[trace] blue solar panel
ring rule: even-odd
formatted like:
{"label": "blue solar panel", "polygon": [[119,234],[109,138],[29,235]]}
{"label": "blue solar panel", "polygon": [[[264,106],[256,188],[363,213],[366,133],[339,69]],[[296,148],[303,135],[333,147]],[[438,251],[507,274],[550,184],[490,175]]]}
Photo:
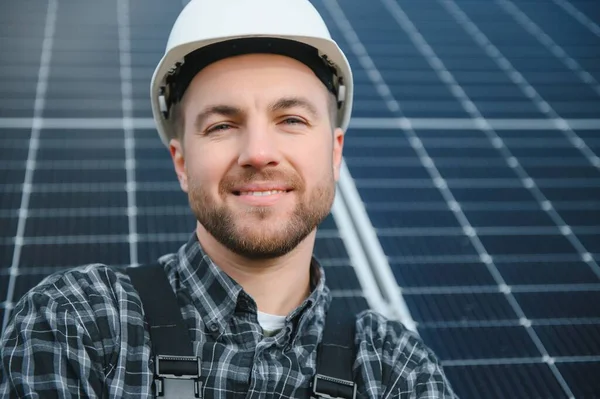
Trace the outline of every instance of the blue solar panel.
{"label": "blue solar panel", "polygon": [[[355,313],[384,298],[395,315],[414,324],[424,340],[439,356],[451,382],[461,398],[600,398],[600,179],[600,2],[586,0],[497,0],[488,3],[465,0],[313,0],[353,67],[355,82],[354,116],[346,138],[344,153],[349,173],[338,188],[342,199],[318,232],[315,253],[323,261],[334,296]],[[176,180],[170,157],[155,133],[148,97],[148,85],[180,6],[174,2],[130,0],[128,17],[116,5],[102,2],[60,0],[55,19],[47,19],[47,4],[28,0],[5,5],[0,20],[0,232],[0,312],[1,321],[21,295],[54,270],[94,262],[122,265],[132,262],[149,262],[180,247],[196,224]],[[364,265],[348,249],[351,242],[357,244],[372,264]],[[377,292],[358,276],[373,275]],[[131,129],[123,129],[123,116],[134,118]],[[400,289],[401,300],[385,294]],[[400,311],[406,304],[409,316]]]}

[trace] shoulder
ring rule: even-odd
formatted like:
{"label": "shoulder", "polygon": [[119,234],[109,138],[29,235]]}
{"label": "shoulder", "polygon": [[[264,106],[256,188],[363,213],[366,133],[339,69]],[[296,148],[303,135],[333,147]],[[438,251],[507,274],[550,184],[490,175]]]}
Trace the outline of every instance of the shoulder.
{"label": "shoulder", "polygon": [[452,390],[443,372],[440,362],[434,353],[422,340],[417,333],[409,330],[399,321],[389,319],[378,313],[371,310],[358,313],[356,323],[356,333],[357,357],[355,365],[361,372],[367,391],[391,394],[391,398],[402,397],[401,393],[417,394],[415,397],[455,398]]}
{"label": "shoulder", "polygon": [[383,361],[391,365],[402,359],[407,366],[414,366],[418,363],[425,357],[429,357],[433,353],[424,344],[419,336],[414,332],[409,330],[399,321],[389,319],[377,312],[371,310],[367,310],[357,314],[356,327],[356,341],[360,348],[373,352],[382,357]]}
{"label": "shoulder", "polygon": [[25,294],[21,300],[31,300],[36,298],[40,300],[51,301],[62,306],[74,306],[84,300],[91,304],[118,301],[123,294],[133,291],[131,283],[124,270],[102,264],[90,264],[53,273],[47,277]]}
{"label": "shoulder", "polygon": [[140,300],[124,270],[101,264],[90,264],[56,272],[48,276],[19,299],[12,312],[11,323],[13,328],[31,328],[40,327],[62,329],[74,328],[85,332],[93,339],[113,338],[119,335],[123,323],[140,325],[143,329],[143,319]]}

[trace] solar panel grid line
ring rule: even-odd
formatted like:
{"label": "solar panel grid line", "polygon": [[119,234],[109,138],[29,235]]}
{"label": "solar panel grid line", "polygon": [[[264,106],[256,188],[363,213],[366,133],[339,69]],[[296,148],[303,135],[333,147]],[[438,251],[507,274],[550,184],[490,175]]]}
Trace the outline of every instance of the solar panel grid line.
{"label": "solar panel grid line", "polygon": [[372,273],[363,247],[359,239],[355,228],[351,220],[347,207],[343,202],[338,191],[336,194],[332,208],[332,214],[338,228],[338,234],[342,238],[352,264],[365,297],[372,308],[384,315],[390,316],[389,308],[383,298]]}
{"label": "solar panel grid line", "polygon": [[[516,70],[512,64],[462,10],[453,0],[438,0],[456,20],[462,28],[468,32],[476,42],[496,64],[540,111],[550,119],[556,121],[556,126],[575,147],[584,154],[584,155],[594,167],[600,169],[600,158],[589,147],[575,132],[571,126],[562,118],[526,79],[521,73]],[[501,5],[513,4],[505,0],[499,0]]]}
{"label": "solar panel grid line", "polygon": [[[435,117],[429,118],[407,117],[378,117],[374,118],[356,117],[350,121],[350,129],[399,129],[412,128],[416,130],[426,129],[439,130],[479,130],[486,123],[496,130],[523,130],[527,131],[550,130],[562,130],[567,125],[574,130],[600,130],[600,119],[594,118],[490,118],[480,120],[476,118],[443,118]],[[122,129],[125,124],[130,124],[134,130],[146,130],[154,127],[154,120],[150,118],[138,118],[134,117],[126,118],[62,118],[45,117],[37,119],[43,129],[62,129],[66,130],[79,129],[85,129],[91,131],[99,129]],[[33,118],[0,117],[0,128],[17,128],[22,129],[31,128],[33,124]]]}
{"label": "solar panel grid line", "polygon": [[[582,258],[600,279],[600,267],[576,235],[572,234],[572,230],[548,200],[536,183],[529,175],[492,128],[483,130],[491,140],[498,140],[496,147],[509,162],[509,164],[522,181],[525,188],[527,188],[560,229],[564,232],[565,236],[578,252]],[[489,40],[453,0],[438,0],[456,20],[462,28],[466,30],[476,41],[507,75],[512,76],[518,73],[504,56]],[[589,148],[572,130],[560,129],[566,134],[568,139],[586,156],[595,167],[600,168],[600,160]],[[523,92],[533,94],[532,101],[545,101],[540,97],[536,100],[536,92],[523,77],[515,82]],[[550,107],[548,112],[552,118],[556,118],[557,114]],[[478,116],[480,115],[475,107],[471,112]],[[446,70],[451,79],[456,82],[450,73]],[[490,54],[489,48],[496,49]]]}
{"label": "solar panel grid line", "polygon": [[[453,76],[445,67],[443,63],[437,56],[416,29],[408,17],[395,2],[390,0],[385,3],[392,14],[398,22],[414,41],[421,54],[428,59],[434,60],[430,64],[444,83],[456,90],[451,91],[463,105],[466,111],[474,117],[485,121],[481,114],[456,81]],[[540,204],[549,203],[534,182],[520,165],[517,160],[507,149],[503,142],[490,127],[483,129],[490,139],[494,147],[504,153],[509,165],[516,170],[525,187],[531,191]],[[578,239],[573,234],[566,234],[567,237],[594,271],[600,277],[600,268]],[[469,32],[472,36],[479,37],[479,44],[490,42],[469,19],[465,19],[461,25],[466,29],[469,25],[474,32]],[[563,227],[567,225],[552,208],[545,207],[545,210],[554,218],[557,226]],[[460,10],[456,4],[447,0],[445,4],[455,4],[454,10]],[[496,56],[504,57],[499,52],[495,52]],[[507,59],[504,65],[510,65]],[[571,230],[563,230],[569,232]]]}
{"label": "solar panel grid line", "polygon": [[[79,139],[69,139],[70,141],[65,143],[65,138],[59,138],[53,139],[45,138],[43,141],[43,145],[45,149],[60,149],[64,148],[75,149],[95,148],[110,149],[123,149],[124,143],[122,139],[101,138],[95,139],[91,138]],[[3,148],[24,148],[23,142],[10,141],[3,143]]]}
{"label": "solar panel grid line", "polygon": [[[396,2],[382,0],[385,5],[415,44],[418,49],[426,58],[441,79],[446,83],[451,79],[454,87],[458,86],[446,69],[444,74],[440,73],[441,60],[436,56],[410,21]],[[468,230],[472,228],[441,176],[439,172],[425,150],[421,142],[412,129],[404,129],[412,145],[430,174],[444,198],[457,217],[463,229]],[[526,320],[525,314],[513,295],[507,291],[507,286],[479,238],[474,234],[469,234],[469,239],[477,251],[481,259],[485,263],[494,279],[507,298],[511,307],[521,320]],[[337,1],[325,1],[326,8],[334,15],[334,19],[348,42],[352,45],[359,42],[360,46],[351,46],[356,54],[355,47],[364,49],[350,23],[345,16]],[[569,397],[573,397],[573,393],[558,369],[551,364],[548,364],[553,374]],[[526,326],[527,332],[533,342],[543,356],[549,356],[548,352],[534,330]],[[389,108],[394,108],[397,103],[387,88],[379,93],[384,97]],[[372,61],[363,51],[359,60],[365,69],[376,69]],[[369,75],[374,84],[386,87],[380,73],[377,71]],[[471,115],[476,108],[468,98],[460,102]],[[395,112],[401,113],[399,105]],[[482,119],[481,114],[477,112],[480,119]],[[435,57],[436,62],[430,62]],[[370,61],[365,62],[365,58]]]}
{"label": "solar panel grid line", "polygon": [[[354,30],[339,5],[336,1],[325,1],[325,6],[334,19],[335,22],[347,41],[350,45],[362,66],[367,70],[373,70],[376,72],[369,74],[374,84],[378,85],[383,88],[379,92],[382,97],[386,97],[386,103],[390,111],[395,111],[400,114],[400,107],[396,108],[397,102],[393,98],[389,89],[381,77],[381,74],[377,71],[373,62],[367,53]],[[433,165],[432,160],[424,152],[423,148],[416,145],[418,141],[413,130],[405,128],[405,132],[413,139],[411,142],[416,147],[417,153],[424,166],[431,172]],[[452,208],[451,203],[447,201],[449,207]],[[439,176],[439,172],[436,174]]]}
{"label": "solar panel grid line", "polygon": [[[389,178],[355,179],[361,187],[372,188],[382,187],[417,188],[427,188],[441,184],[445,184],[454,188],[517,188],[524,187],[532,190],[535,186],[547,187],[599,187],[600,179],[580,178],[551,178],[545,179],[541,178],[537,178],[537,183],[530,176],[524,176],[519,179],[515,178],[499,178],[495,179],[485,178],[442,178],[440,173],[440,180],[436,180],[429,182],[418,179],[408,178]],[[49,184],[43,187],[46,190],[51,190],[53,186]],[[8,189],[13,188],[19,185],[5,185]],[[55,187],[61,187],[60,183],[55,185]]]}
{"label": "solar panel grid line", "polygon": [[600,356],[566,356],[562,357],[534,357],[512,358],[498,358],[468,359],[446,360],[441,361],[444,367],[474,366],[497,365],[508,365],[527,364],[544,363],[548,364],[563,363],[594,362],[600,361]]}
{"label": "solar panel grid line", "polygon": [[[502,141],[493,130],[488,128],[485,131],[492,142],[497,149],[503,152],[510,165],[517,171],[521,178],[524,186],[530,190],[543,209],[547,211],[564,234],[581,255],[583,260],[587,262],[600,279],[600,268],[591,255],[585,248],[577,237],[573,235],[571,230],[550,204],[537,186],[504,145]],[[474,117],[483,119],[477,108],[470,100],[451,74],[416,29],[408,17],[393,0],[381,0],[388,5],[388,9],[413,40],[421,53],[428,59],[434,59],[431,65],[444,83],[458,89],[452,91],[465,107],[467,111]],[[452,10],[460,12],[462,20],[458,19],[455,14],[450,13],[454,16],[463,28],[475,38],[479,45],[488,48],[493,45],[452,0],[442,0],[443,5],[453,4]],[[508,67],[512,68],[509,61],[496,49],[493,56],[494,60],[498,58],[504,61],[498,64],[504,69]],[[576,139],[580,149],[582,145],[581,139]],[[518,73],[515,69],[510,72]]]}
{"label": "solar panel grid line", "polygon": [[[450,295],[454,294],[475,293],[493,293],[504,292],[496,285],[478,285],[476,286],[457,286],[439,287],[435,286],[429,287],[425,286],[415,287],[403,287],[402,292],[405,294],[446,294]],[[551,285],[547,284],[539,285],[508,285],[505,291],[509,291],[514,293],[527,292],[557,292],[600,291],[600,283],[596,284],[583,284],[559,284]]]}
{"label": "solar panel grid line", "polygon": [[392,97],[389,89],[382,80],[381,75],[374,69],[374,65],[356,34],[343,14],[337,3],[331,2],[325,2],[325,5],[334,18],[335,22],[343,33],[346,39],[356,55],[357,55],[362,66],[368,71],[370,71],[369,76],[374,84],[378,87],[379,94],[383,97],[388,108],[392,111],[399,109],[398,103]]}
{"label": "solar panel grid line", "polygon": [[133,125],[131,121],[133,106],[132,94],[133,90],[131,80],[132,76],[131,63],[131,56],[129,22],[130,18],[129,13],[129,0],[116,0],[117,9],[118,35],[119,56],[121,87],[121,103],[123,122],[125,157],[127,206],[127,212],[129,233],[127,239],[129,243],[129,262],[132,266],[138,264],[137,244],[138,238],[137,226],[136,187],[135,166],[136,168],[135,151],[135,138],[133,130]]}
{"label": "solar panel grid line", "polygon": [[565,325],[569,326],[576,325],[598,325],[600,322],[600,318],[571,318],[567,319],[538,319],[527,321],[517,319],[507,320],[485,320],[471,321],[467,320],[455,321],[425,321],[417,323],[420,328],[429,329],[454,328],[482,328],[505,327],[523,327],[525,324],[529,326],[561,326]]}
{"label": "solar panel grid line", "polygon": [[556,4],[561,7],[576,20],[582,25],[589,29],[593,33],[600,38],[600,27],[593,21],[584,14],[568,1],[564,0],[551,0]]}
{"label": "solar panel grid line", "polygon": [[[473,230],[469,230],[469,234],[488,235],[504,235],[508,236],[513,235],[557,235],[561,234],[565,236],[572,234],[574,231],[589,234],[599,233],[600,227],[595,226],[572,227],[567,225],[557,226],[523,226],[506,224],[505,226],[486,226],[472,227]],[[392,227],[388,228],[380,228],[376,229],[377,233],[383,236],[443,236],[462,235],[466,234],[464,229],[453,227],[411,227],[401,228]]]}
{"label": "solar panel grid line", "polygon": [[[14,240],[14,247],[6,295],[3,299],[7,305],[4,309],[8,309],[13,300],[13,295],[19,266],[28,209],[31,190],[30,189],[33,178],[41,128],[39,119],[42,115],[45,104],[45,100],[48,83],[50,64],[55,33],[58,5],[57,0],[49,0],[46,10],[43,41],[36,86],[32,125],[26,164],[26,168],[19,209],[19,214],[17,228]],[[9,319],[10,312],[5,312],[2,322],[2,327],[0,331],[3,331],[7,324]]]}
{"label": "solar panel grid line", "polygon": [[[517,211],[528,210],[536,210],[540,209],[540,204],[521,201],[509,201],[497,204],[488,202],[470,203],[466,203],[461,205],[464,210],[483,210],[496,211],[513,210]],[[408,202],[404,203],[394,202],[379,202],[375,204],[368,204],[366,208],[374,210],[405,210],[424,211],[447,210],[447,204],[440,205],[438,202]],[[586,202],[578,201],[561,202],[555,201],[555,205],[560,205],[561,209],[600,209],[600,204],[590,201]]]}
{"label": "solar panel grid line", "polygon": [[533,36],[543,45],[568,68],[580,78],[582,82],[588,85],[600,96],[600,83],[587,71],[547,34],[536,24],[515,4],[508,0],[496,0],[497,3],[508,13],[526,30]]}
{"label": "solar panel grid line", "polygon": [[[41,183],[33,185],[31,183],[17,184],[0,184],[0,191],[5,193],[10,192],[21,192],[21,190],[30,192],[43,193],[70,192],[120,192],[126,189],[126,183],[66,183]],[[171,190],[173,185],[166,183],[164,184],[157,184],[150,186],[153,191]],[[145,189],[150,190],[147,186]]]}

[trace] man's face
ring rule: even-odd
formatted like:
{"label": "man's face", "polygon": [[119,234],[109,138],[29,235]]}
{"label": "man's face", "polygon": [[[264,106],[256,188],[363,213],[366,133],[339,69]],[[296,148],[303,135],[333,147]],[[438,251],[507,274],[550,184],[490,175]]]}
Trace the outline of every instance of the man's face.
{"label": "man's face", "polygon": [[190,205],[200,225],[221,244],[238,255],[253,259],[275,258],[286,254],[304,240],[329,213],[333,201],[343,145],[343,132],[339,129],[333,130],[329,109],[329,93],[308,67],[290,58],[274,55],[253,54],[229,58],[210,65],[198,74],[187,89],[182,107],[184,136],[183,143],[171,140],[171,151],[182,189],[188,193]]}

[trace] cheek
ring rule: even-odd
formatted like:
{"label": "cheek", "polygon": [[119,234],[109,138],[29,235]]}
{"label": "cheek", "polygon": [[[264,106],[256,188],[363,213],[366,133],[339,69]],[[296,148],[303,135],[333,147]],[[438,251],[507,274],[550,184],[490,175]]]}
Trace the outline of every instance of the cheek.
{"label": "cheek", "polygon": [[195,188],[210,192],[217,192],[219,183],[222,179],[227,169],[227,163],[225,163],[221,153],[217,151],[196,151],[189,155],[186,164],[187,172],[190,181],[189,184]]}
{"label": "cheek", "polygon": [[[302,157],[295,156],[297,162],[300,170],[306,180],[306,184],[310,186],[320,184],[324,177],[330,175],[332,171],[332,151],[331,144],[321,141],[302,148]],[[299,149],[297,146],[296,151]]]}

